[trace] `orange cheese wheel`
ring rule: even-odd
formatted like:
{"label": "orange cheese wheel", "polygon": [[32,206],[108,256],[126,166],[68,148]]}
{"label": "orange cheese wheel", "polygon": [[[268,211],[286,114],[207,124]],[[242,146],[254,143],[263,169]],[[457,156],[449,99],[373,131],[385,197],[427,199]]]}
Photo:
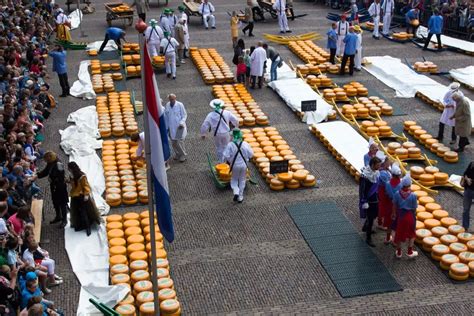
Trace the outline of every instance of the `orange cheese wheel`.
{"label": "orange cheese wheel", "polygon": [[123,300],[118,303],[120,305],[130,304],[133,305],[135,301],[134,297],[132,297],[134,296],[130,294],[126,296]]}
{"label": "orange cheese wheel", "polygon": [[130,281],[130,276],[127,274],[117,274],[113,276],[112,276],[111,280],[112,284],[129,283]]}
{"label": "orange cheese wheel", "polygon": [[449,254],[449,250],[450,251],[448,246],[441,244],[436,244],[438,245],[433,245],[431,249],[432,253],[432,258],[438,261],[440,261],[442,256],[446,254]]}
{"label": "orange cheese wheel", "polygon": [[424,222],[425,226],[427,229],[431,229],[433,228],[441,225],[440,221],[435,219],[426,219]]}
{"label": "orange cheese wheel", "polygon": [[418,212],[416,215],[417,219],[423,222],[424,222],[429,219],[433,219],[434,217],[431,213],[427,212]]}
{"label": "orange cheese wheel", "polygon": [[127,242],[130,246],[130,244],[139,243],[143,244],[145,239],[144,239],[143,235],[139,234],[135,235],[131,235],[127,237]]}
{"label": "orange cheese wheel", "polygon": [[180,304],[177,300],[173,299],[169,299],[162,301],[160,304],[160,311],[162,311],[162,313],[167,315],[177,313],[180,309]]}
{"label": "orange cheese wheel", "polygon": [[125,229],[126,229],[130,227],[140,227],[140,222],[138,220],[132,219],[134,220],[128,220],[123,222],[123,225]]}
{"label": "orange cheese wheel", "polygon": [[[449,213],[447,211],[439,209],[435,210],[432,213],[435,219],[440,220],[443,218],[448,217],[449,215]],[[447,233],[450,231],[446,230],[446,234]]]}
{"label": "orange cheese wheel", "polygon": [[474,253],[467,251],[463,252],[462,251],[459,255],[459,258],[462,263],[468,264],[470,262],[474,262]]}
{"label": "orange cheese wheel", "polygon": [[109,245],[110,247],[119,246],[126,246],[126,240],[122,238],[113,238],[109,240]]}
{"label": "orange cheese wheel", "polygon": [[450,234],[457,235],[460,233],[466,232],[463,226],[454,224],[450,226],[448,226],[448,231],[449,229]]}
{"label": "orange cheese wheel", "polygon": [[457,224],[457,220],[451,217],[445,217],[440,220],[441,224],[445,227],[448,227],[452,225],[456,225]]}
{"label": "orange cheese wheel", "polygon": [[441,208],[441,206],[439,204],[435,203],[426,203],[424,206],[427,212],[432,212],[436,210],[440,210]]}
{"label": "orange cheese wheel", "polygon": [[122,304],[124,305],[120,305],[115,308],[115,311],[121,315],[126,316],[132,316],[136,315],[136,311],[135,307],[131,304]]}
{"label": "orange cheese wheel", "polygon": [[154,301],[154,296],[152,291],[142,291],[144,292],[140,292],[137,296],[137,303],[140,307],[143,303],[152,302]]}
{"label": "orange cheese wheel", "polygon": [[116,255],[111,257],[110,256],[109,261],[111,266],[118,264],[128,264],[127,257],[123,255]]}
{"label": "orange cheese wheel", "polygon": [[142,233],[142,231],[140,227],[130,227],[126,229],[124,233],[125,233],[125,237],[126,236],[138,235]]}
{"label": "orange cheese wheel", "polygon": [[144,251],[145,249],[145,245],[142,243],[135,243],[127,246],[127,249],[128,253],[132,253],[138,251]]}
{"label": "orange cheese wheel", "polygon": [[120,222],[108,222],[106,226],[106,230],[109,231],[115,229],[121,229],[123,228],[123,224]]}
{"label": "orange cheese wheel", "polygon": [[165,278],[169,277],[169,270],[166,268],[158,268],[157,271],[157,278]]}
{"label": "orange cheese wheel", "polygon": [[172,289],[162,289],[158,291],[159,301],[161,302],[168,299],[175,299],[176,297],[176,292]]}
{"label": "orange cheese wheel", "polygon": [[467,244],[470,241],[474,240],[474,235],[470,233],[466,232],[462,232],[457,235],[457,239],[458,238],[460,242]]}
{"label": "orange cheese wheel", "polygon": [[449,245],[451,253],[458,255],[462,252],[464,252],[468,250],[467,246],[466,245],[462,243],[456,242],[457,243],[452,243]]}
{"label": "orange cheese wheel", "polygon": [[109,254],[110,256],[119,255],[126,255],[127,253],[127,249],[123,246],[114,246],[110,248],[109,249]]}
{"label": "orange cheese wheel", "polygon": [[137,252],[130,253],[129,257],[131,261],[142,260],[147,260],[148,256],[146,252],[144,251],[135,251]]}
{"label": "orange cheese wheel", "polygon": [[451,265],[459,262],[460,261],[458,257],[456,255],[452,254],[446,254],[441,257],[440,267],[444,269],[445,270],[449,270],[449,269]]}
{"label": "orange cheese wheel", "polygon": [[133,272],[139,270],[147,270],[148,268],[148,264],[146,260],[135,260],[130,263],[130,270]]}
{"label": "orange cheese wheel", "polygon": [[449,246],[449,245],[458,241],[458,238],[456,236],[449,234],[448,234],[441,236],[440,239],[442,243]]}
{"label": "orange cheese wheel", "polygon": [[147,280],[143,280],[145,281],[140,281],[135,283],[133,287],[133,288],[136,293],[140,293],[146,291],[151,291],[153,286],[151,282]]}
{"label": "orange cheese wheel", "polygon": [[168,288],[173,289],[174,287],[174,283],[172,279],[170,278],[160,278],[162,279],[158,279],[158,288],[161,289]]}
{"label": "orange cheese wheel", "polygon": [[439,239],[435,237],[431,236],[429,237],[427,237],[423,238],[422,242],[423,246],[423,249],[429,252],[431,251],[432,246],[436,245],[441,243]]}
{"label": "orange cheese wheel", "polygon": [[107,232],[107,236],[109,240],[115,238],[123,238],[124,234],[124,231],[120,229],[113,229]]}
{"label": "orange cheese wheel", "polygon": [[156,261],[157,268],[165,268],[169,269],[169,263],[167,259],[159,258],[157,258]]}
{"label": "orange cheese wheel", "polygon": [[474,252],[474,240],[471,240],[466,243],[466,244],[468,248],[468,251],[473,252]]}
{"label": "orange cheese wheel", "polygon": [[135,270],[131,275],[132,283],[135,283],[140,281],[149,280],[150,278],[150,273],[144,270]]}
{"label": "orange cheese wheel", "polygon": [[431,229],[433,236],[438,237],[438,238],[444,235],[448,234],[448,230],[444,227],[440,226],[436,226]]}
{"label": "orange cheese wheel", "polygon": [[438,172],[434,174],[434,176],[436,184],[444,184],[448,182],[449,176],[447,173],[444,173]]}
{"label": "orange cheese wheel", "polygon": [[128,265],[124,264],[116,264],[112,266],[111,267],[110,269],[111,275],[120,274],[127,274],[129,273],[129,269]]}
{"label": "orange cheese wheel", "polygon": [[434,203],[435,201],[434,199],[428,196],[423,196],[425,197],[420,197],[418,200],[419,203],[424,206],[425,205],[429,203]]}

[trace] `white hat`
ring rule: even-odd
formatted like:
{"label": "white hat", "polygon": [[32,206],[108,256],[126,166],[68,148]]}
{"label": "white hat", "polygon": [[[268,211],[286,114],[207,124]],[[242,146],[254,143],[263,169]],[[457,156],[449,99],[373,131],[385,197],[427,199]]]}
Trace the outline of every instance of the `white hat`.
{"label": "white hat", "polygon": [[458,82],[454,82],[450,84],[449,88],[452,90],[458,90],[460,88],[460,84]]}
{"label": "white hat", "polygon": [[387,158],[383,151],[379,151],[381,150],[377,151],[376,155],[374,156],[381,160],[382,164],[386,159]]}
{"label": "white hat", "polygon": [[403,177],[401,181],[402,187],[407,187],[412,185],[412,182],[411,177],[409,172],[404,176],[406,177]]}
{"label": "white hat", "polygon": [[369,149],[374,145],[378,147],[378,145],[372,137],[370,137],[369,140],[368,145]]}
{"label": "white hat", "polygon": [[27,88],[31,87],[34,83],[32,80],[27,80],[25,84],[26,89]]}
{"label": "white hat", "polygon": [[219,105],[222,109],[224,106],[225,105],[223,100],[219,99],[213,99],[210,103],[211,108],[216,108],[216,105]]}
{"label": "white hat", "polygon": [[391,167],[391,171],[392,175],[399,176],[401,175],[401,170],[398,164],[399,163],[393,163]]}

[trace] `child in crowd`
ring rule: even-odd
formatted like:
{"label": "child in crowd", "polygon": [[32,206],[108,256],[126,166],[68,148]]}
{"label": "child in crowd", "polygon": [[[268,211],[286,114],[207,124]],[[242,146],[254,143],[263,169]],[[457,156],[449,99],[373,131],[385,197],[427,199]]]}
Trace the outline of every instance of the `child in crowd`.
{"label": "child in crowd", "polygon": [[237,81],[240,83],[245,83],[246,81],[247,66],[246,65],[244,61],[244,57],[243,56],[239,56],[238,59],[237,72]]}

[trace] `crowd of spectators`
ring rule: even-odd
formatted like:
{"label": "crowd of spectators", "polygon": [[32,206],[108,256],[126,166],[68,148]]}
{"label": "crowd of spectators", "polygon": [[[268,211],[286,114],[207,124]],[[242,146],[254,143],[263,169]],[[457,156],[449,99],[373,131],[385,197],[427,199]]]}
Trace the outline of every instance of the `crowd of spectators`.
{"label": "crowd of spectators", "polygon": [[45,61],[48,55],[48,38],[53,30],[55,9],[50,0],[0,0],[0,182],[0,315],[57,315],[61,313],[55,309],[54,303],[44,297],[51,292],[51,287],[62,284],[62,279],[55,274],[55,261],[49,257],[48,252],[39,246],[34,231],[35,219],[31,211],[31,201],[41,195],[41,191],[37,183],[37,169],[41,162],[43,155],[41,144],[44,138],[44,132],[50,111],[55,105],[55,101],[49,91],[49,72]]}

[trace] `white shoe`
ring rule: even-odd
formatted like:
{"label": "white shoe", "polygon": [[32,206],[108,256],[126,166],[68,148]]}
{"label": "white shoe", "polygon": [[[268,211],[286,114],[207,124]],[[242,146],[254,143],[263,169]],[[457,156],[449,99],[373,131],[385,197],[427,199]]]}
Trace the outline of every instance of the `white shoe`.
{"label": "white shoe", "polygon": [[243,196],[239,196],[237,200],[238,202],[239,203],[243,203],[241,202],[245,199],[244,198]]}
{"label": "white shoe", "polygon": [[181,64],[185,64],[187,63],[183,60],[181,60],[180,62]]}
{"label": "white shoe", "polygon": [[418,256],[418,252],[417,251],[413,251],[412,254],[408,254],[407,252],[407,257],[410,258],[414,258]]}

